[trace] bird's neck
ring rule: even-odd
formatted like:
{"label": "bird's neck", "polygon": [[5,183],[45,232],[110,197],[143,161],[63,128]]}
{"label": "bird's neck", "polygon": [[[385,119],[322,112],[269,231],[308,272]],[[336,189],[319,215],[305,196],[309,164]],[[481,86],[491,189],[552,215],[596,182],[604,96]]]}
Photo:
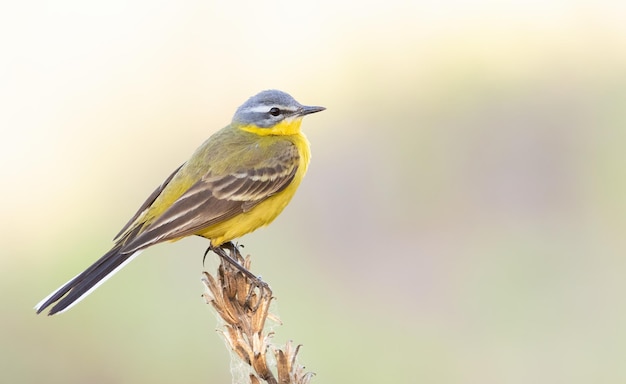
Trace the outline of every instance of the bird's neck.
{"label": "bird's neck", "polygon": [[273,135],[296,135],[300,133],[300,129],[302,118],[300,117],[298,118],[290,119],[286,119],[271,127],[263,128],[252,124],[239,127],[243,131],[254,133],[262,136]]}

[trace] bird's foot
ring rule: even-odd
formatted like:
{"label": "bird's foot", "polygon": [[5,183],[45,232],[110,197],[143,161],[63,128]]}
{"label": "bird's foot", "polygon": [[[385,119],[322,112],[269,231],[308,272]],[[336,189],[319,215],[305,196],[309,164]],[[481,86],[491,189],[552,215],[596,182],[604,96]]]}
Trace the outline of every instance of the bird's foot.
{"label": "bird's foot", "polygon": [[238,249],[244,245],[237,245],[229,241],[219,246],[215,247],[211,245],[204,254],[203,263],[209,251],[216,253],[221,259],[227,263],[222,262],[221,268],[227,269],[229,267],[233,267],[244,275],[249,283],[248,292],[245,299],[245,305],[253,311],[257,310],[264,296],[268,294],[271,298],[272,292],[268,284],[262,280],[260,276],[258,277],[249,271],[244,265],[246,262]]}

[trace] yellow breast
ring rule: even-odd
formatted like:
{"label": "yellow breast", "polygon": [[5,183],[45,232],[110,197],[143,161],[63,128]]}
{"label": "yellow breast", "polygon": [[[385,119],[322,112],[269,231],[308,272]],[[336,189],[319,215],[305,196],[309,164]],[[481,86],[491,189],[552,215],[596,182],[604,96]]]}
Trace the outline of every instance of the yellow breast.
{"label": "yellow breast", "polygon": [[278,216],[291,200],[307,170],[310,159],[310,151],[308,141],[304,135],[299,132],[297,134],[291,135],[283,135],[284,138],[292,141],[297,148],[300,156],[300,160],[297,171],[290,185],[275,195],[266,199],[249,211],[238,215],[228,220],[211,226],[198,232],[197,235],[210,239],[213,246],[218,246],[228,241],[238,238],[259,228],[268,225]]}

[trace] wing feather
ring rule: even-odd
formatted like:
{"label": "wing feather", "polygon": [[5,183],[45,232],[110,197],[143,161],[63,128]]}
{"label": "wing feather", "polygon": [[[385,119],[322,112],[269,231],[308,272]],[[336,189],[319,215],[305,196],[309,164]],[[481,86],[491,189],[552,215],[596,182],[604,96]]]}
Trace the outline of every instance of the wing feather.
{"label": "wing feather", "polygon": [[143,213],[150,208],[150,207],[165,188],[176,174],[185,164],[184,163],[176,169],[171,175],[167,177],[165,181],[148,197],[135,214],[120,231],[115,237],[114,240],[115,241],[119,240],[127,231],[131,226],[139,217]]}
{"label": "wing feather", "polygon": [[281,191],[291,183],[297,171],[299,162],[299,155],[297,149],[293,144],[291,144],[278,156],[271,159],[260,159],[259,166],[238,169],[222,175],[208,173],[193,185],[182,195],[162,214],[152,222],[148,224],[140,234],[125,246],[124,252],[133,252],[159,242],[175,239],[193,234],[200,230],[229,219],[239,214],[250,210],[263,201]]}

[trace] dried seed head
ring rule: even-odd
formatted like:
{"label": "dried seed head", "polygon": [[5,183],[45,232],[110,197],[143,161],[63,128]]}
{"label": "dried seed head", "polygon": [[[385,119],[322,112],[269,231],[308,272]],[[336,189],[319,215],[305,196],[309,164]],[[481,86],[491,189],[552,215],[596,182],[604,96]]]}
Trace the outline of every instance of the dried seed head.
{"label": "dried seed head", "polygon": [[[300,345],[294,347],[292,342],[287,342],[282,349],[270,344],[274,332],[265,332],[264,327],[268,318],[281,325],[280,319],[268,311],[273,298],[272,293],[268,286],[259,280],[254,281],[228,262],[221,258],[221,262],[215,278],[205,271],[202,280],[206,290],[203,296],[206,302],[211,304],[224,322],[223,328],[220,332],[235,355],[253,369],[254,373],[249,374],[250,384],[260,384],[262,380],[268,383],[295,384],[308,384],[314,374],[305,372],[304,367],[297,364],[296,358]],[[232,249],[228,248],[231,257],[247,270],[250,270],[251,260],[249,255],[244,259],[235,245]],[[271,350],[276,364],[277,380],[269,366],[267,352]]]}

